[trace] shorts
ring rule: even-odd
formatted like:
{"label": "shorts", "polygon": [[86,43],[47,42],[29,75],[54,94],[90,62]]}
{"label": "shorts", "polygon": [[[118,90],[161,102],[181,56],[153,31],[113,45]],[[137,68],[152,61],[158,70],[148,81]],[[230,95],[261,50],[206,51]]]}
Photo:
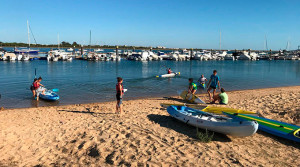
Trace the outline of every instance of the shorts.
{"label": "shorts", "polygon": [[215,89],[216,89],[216,86],[214,86],[210,85],[210,88]]}
{"label": "shorts", "polygon": [[38,87],[40,88],[36,89],[36,95],[39,96],[42,92],[46,90],[46,89],[42,87]]}
{"label": "shorts", "polygon": [[220,100],[219,104],[226,105],[226,104],[221,101]]}
{"label": "shorts", "polygon": [[118,106],[120,106],[122,103],[122,98],[120,94],[118,92],[116,95],[116,98],[118,102]]}

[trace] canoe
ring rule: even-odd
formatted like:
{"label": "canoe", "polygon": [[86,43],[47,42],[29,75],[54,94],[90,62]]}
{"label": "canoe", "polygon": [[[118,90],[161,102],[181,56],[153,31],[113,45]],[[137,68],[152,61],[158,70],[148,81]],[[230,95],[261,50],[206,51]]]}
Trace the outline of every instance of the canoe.
{"label": "canoe", "polygon": [[44,100],[51,101],[55,101],[59,100],[59,96],[54,92],[50,90],[46,90],[45,93],[45,95],[41,94],[39,94],[39,98],[43,99]]}
{"label": "canoe", "polygon": [[240,114],[236,114],[225,112],[223,113],[230,117],[237,120],[254,120],[258,122],[259,126],[259,130],[275,135],[280,137],[298,142],[300,142],[300,126],[298,126],[282,122],[270,119],[259,117],[251,115]]}
{"label": "canoe", "polygon": [[244,137],[253,135],[257,131],[258,127],[258,123],[255,121],[237,121],[233,119],[201,111],[187,107],[183,106],[171,106],[167,108],[167,112],[173,117],[178,120],[188,124],[202,129],[206,129],[212,131],[236,137]]}
{"label": "canoe", "polygon": [[155,76],[160,78],[171,77],[175,77],[176,75],[180,75],[180,72],[175,72],[177,73],[166,74]]}
{"label": "canoe", "polygon": [[257,114],[257,113],[250,111],[243,110],[230,108],[223,107],[209,106],[203,106],[195,104],[177,104],[165,103],[161,103],[161,106],[166,108],[172,105],[179,106],[184,106],[200,110],[206,112],[217,114],[223,114],[223,112],[239,113],[244,114]]}
{"label": "canoe", "polygon": [[190,103],[205,104],[206,104],[205,102],[201,100],[198,96],[190,94],[188,94],[188,91],[180,91],[176,92],[178,93],[180,97],[181,97],[185,100]]}

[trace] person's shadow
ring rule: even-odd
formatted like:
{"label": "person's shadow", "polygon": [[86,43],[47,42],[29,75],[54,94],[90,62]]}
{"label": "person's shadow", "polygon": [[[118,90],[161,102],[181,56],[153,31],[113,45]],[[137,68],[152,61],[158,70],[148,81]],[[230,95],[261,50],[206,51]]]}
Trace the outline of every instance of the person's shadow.
{"label": "person's shadow", "polygon": [[[193,139],[197,140],[197,129],[194,127],[179,121],[170,116],[160,115],[155,114],[151,114],[147,116],[149,120],[150,120],[156,123],[160,124],[160,126],[172,129],[179,133],[181,133]],[[231,139],[226,136],[226,135],[214,132],[213,138],[212,141],[231,142]],[[199,129],[199,132],[204,133],[206,133],[206,131],[201,129]],[[211,135],[211,132],[210,133]]]}

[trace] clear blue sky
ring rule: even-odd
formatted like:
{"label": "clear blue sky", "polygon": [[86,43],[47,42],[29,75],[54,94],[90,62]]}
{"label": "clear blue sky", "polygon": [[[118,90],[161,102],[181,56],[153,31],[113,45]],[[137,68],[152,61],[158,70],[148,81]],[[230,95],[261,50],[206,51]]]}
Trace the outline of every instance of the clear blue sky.
{"label": "clear blue sky", "polygon": [[269,48],[274,49],[285,49],[288,40],[292,49],[296,49],[300,42],[300,0],[221,0],[217,1],[211,0],[114,0],[71,0],[1,0],[0,35],[0,41],[7,42],[27,42],[27,35],[26,20],[28,19],[38,43],[50,44],[51,43],[57,43],[57,36],[58,32],[60,36],[60,41],[77,42],[83,44],[88,44],[89,40],[89,31],[92,30],[92,44],[155,46],[179,47],[184,48],[219,48],[219,32],[221,29],[222,35],[222,48],[227,49],[241,49],[245,48],[258,49],[264,49],[264,41],[265,35],[267,35]]}

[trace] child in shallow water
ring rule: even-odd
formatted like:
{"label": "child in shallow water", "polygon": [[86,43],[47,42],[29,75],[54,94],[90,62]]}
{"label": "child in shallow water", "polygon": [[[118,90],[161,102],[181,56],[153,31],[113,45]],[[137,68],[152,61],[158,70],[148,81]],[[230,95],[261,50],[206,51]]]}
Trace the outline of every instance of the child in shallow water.
{"label": "child in shallow water", "polygon": [[47,90],[43,87],[45,86],[40,83],[42,80],[42,79],[40,76],[34,83],[33,85],[36,92],[36,99],[38,102],[39,98],[40,93],[41,94],[45,95],[45,90]]}

